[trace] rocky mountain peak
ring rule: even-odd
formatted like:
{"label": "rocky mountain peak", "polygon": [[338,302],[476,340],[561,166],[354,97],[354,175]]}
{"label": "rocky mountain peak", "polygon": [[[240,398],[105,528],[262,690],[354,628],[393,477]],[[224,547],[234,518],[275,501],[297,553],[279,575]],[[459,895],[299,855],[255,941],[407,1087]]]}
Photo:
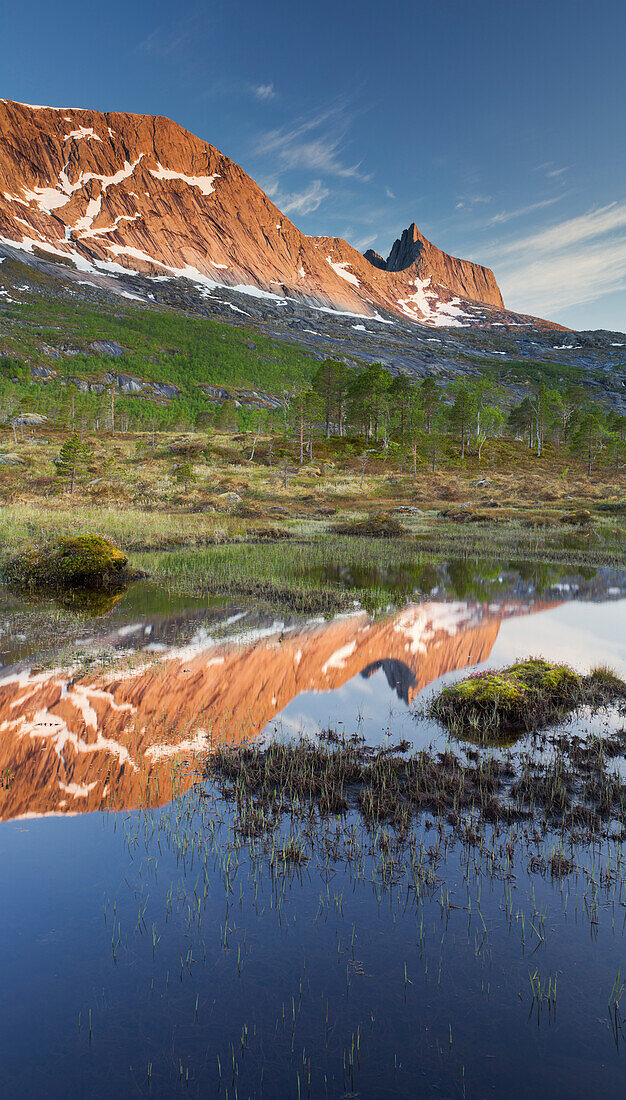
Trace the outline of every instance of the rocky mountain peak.
{"label": "rocky mountain peak", "polygon": [[474,263],[454,257],[436,247],[421,232],[413,221],[394,243],[386,260],[370,249],[364,256],[374,266],[389,272],[411,274],[422,282],[427,279],[430,285],[436,284],[468,300],[483,302],[502,309],[503,301],[493,273],[490,269]]}
{"label": "rocky mountain peak", "polygon": [[403,231],[400,238],[395,241],[386,262],[386,271],[402,271],[407,269],[418,259],[426,241],[413,221],[410,226]]}

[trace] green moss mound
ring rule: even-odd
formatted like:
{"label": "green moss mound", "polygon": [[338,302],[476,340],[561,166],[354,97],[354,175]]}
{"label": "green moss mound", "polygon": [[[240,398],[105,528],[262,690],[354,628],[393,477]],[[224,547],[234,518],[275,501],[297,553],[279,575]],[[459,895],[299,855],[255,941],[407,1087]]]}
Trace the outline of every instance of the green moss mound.
{"label": "green moss mound", "polygon": [[95,535],[63,536],[50,546],[32,548],[8,563],[3,569],[2,578],[5,582],[16,587],[37,588],[91,588],[120,586],[137,576],[137,572],[130,569],[127,556],[106,537]]}
{"label": "green moss mound", "polygon": [[589,699],[587,678],[581,677],[567,666],[535,658],[519,662],[504,670],[478,673],[444,689],[430,705],[429,713],[454,734],[473,741],[495,741],[508,731],[521,733],[547,726],[561,720]]}
{"label": "green moss mound", "polygon": [[337,534],[383,538],[401,537],[407,533],[407,529],[394,517],[385,512],[381,512],[367,517],[363,520],[340,523],[333,526],[332,531]]}

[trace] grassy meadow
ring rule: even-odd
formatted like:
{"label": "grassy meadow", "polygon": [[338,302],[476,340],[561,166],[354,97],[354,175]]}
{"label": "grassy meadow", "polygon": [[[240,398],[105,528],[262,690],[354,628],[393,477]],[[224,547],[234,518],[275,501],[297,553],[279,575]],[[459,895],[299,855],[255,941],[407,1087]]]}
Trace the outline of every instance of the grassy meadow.
{"label": "grassy meadow", "polygon": [[[16,442],[11,428],[0,429],[0,449],[20,459],[15,465],[0,466],[0,558],[5,561],[27,547],[79,532],[109,536],[141,568],[171,586],[193,593],[248,597],[301,610],[336,611],[369,593],[379,601],[393,593],[430,589],[419,573],[429,559],[473,556],[503,564],[514,559],[577,565],[624,564],[625,476],[604,468],[593,477],[549,447],[539,459],[520,441],[494,440],[481,460],[470,454],[461,462],[453,447],[441,440],[442,459],[434,474],[423,458],[415,477],[412,458],[369,448],[364,471],[363,450],[354,439],[315,440],[312,459],[299,464],[297,446],[278,437],[210,432],[101,434],[85,433],[84,442],[89,452],[73,488],[57,475],[54,463],[68,431],[47,426],[28,429]],[[380,516],[392,521],[393,538],[380,537]]]}

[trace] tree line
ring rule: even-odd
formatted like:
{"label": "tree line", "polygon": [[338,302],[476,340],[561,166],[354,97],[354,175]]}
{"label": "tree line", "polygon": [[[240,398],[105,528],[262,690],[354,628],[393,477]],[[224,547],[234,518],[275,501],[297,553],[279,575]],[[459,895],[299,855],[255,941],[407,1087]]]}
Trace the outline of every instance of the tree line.
{"label": "tree line", "polygon": [[521,400],[513,400],[510,391],[489,375],[476,373],[441,384],[431,375],[419,380],[404,374],[392,375],[384,365],[377,362],[356,373],[341,362],[328,359],[321,364],[311,381],[289,396],[301,434],[304,425],[313,430],[322,423],[326,438],[354,434],[386,450],[393,445],[409,445],[414,457],[418,446],[445,435],[456,441],[461,460],[470,448],[481,460],[486,442],[505,436],[525,441],[538,458],[542,456],[547,442],[584,456],[590,475],[598,455],[605,453],[619,471],[626,456],[626,417],[592,399],[583,388],[570,383],[559,388],[545,384],[532,385]]}
{"label": "tree line", "polygon": [[626,459],[626,417],[592,399],[586,390],[574,384],[537,383],[527,386],[528,393],[518,400],[491,375],[478,373],[443,382],[430,375],[422,379],[402,374],[392,375],[385,365],[377,362],[359,370],[333,358],[321,362],[313,375],[277,393],[273,408],[249,408],[233,399],[213,403],[201,389],[167,402],[119,394],[115,386],[104,387],[102,394],[82,393],[70,385],[33,383],[23,362],[5,358],[0,361],[0,418],[8,423],[28,411],[46,414],[51,422],[82,438],[85,430],[114,435],[133,431],[151,434],[153,441],[158,432],[192,429],[235,433],[250,430],[256,438],[265,431],[295,445],[299,463],[313,457],[315,439],[347,438],[388,454],[401,448],[409,454],[416,474],[418,455],[428,454],[434,469],[443,445],[463,459],[469,451],[481,460],[488,442],[506,437],[523,441],[539,459],[547,444],[570,451],[584,461],[590,476],[600,457],[618,472]]}

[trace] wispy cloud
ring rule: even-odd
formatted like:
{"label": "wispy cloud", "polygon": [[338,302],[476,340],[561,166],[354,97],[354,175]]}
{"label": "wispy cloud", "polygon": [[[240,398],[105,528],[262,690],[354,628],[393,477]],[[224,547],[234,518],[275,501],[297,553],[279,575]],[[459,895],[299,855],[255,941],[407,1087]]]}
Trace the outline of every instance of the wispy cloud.
{"label": "wispy cloud", "polygon": [[286,126],[266,132],[259,137],[253,151],[256,156],[272,157],[280,170],[294,170],[313,171],[345,178],[352,178],[367,182],[371,177],[361,171],[360,163],[350,164],[345,161],[343,155],[350,118],[342,105],[332,107]]}
{"label": "wispy cloud", "polygon": [[201,94],[203,99],[227,99],[231,101],[235,100],[252,98],[260,103],[268,104],[279,98],[279,94],[276,90],[273,83],[252,83],[246,80],[241,80],[231,75],[216,77],[209,83],[204,86]]}
{"label": "wispy cloud", "polygon": [[534,171],[543,173],[547,178],[554,179],[559,177],[569,170],[570,166],[556,167],[553,162],[544,162],[533,169]]}
{"label": "wispy cloud", "polygon": [[620,230],[626,230],[626,201],[620,203],[616,202],[562,222],[513,241],[505,242],[500,247],[501,251],[507,252],[514,251],[521,247],[533,252],[549,253]]}
{"label": "wispy cloud", "polygon": [[352,240],[351,242],[358,251],[363,252],[372,245],[377,239],[378,235],[374,234],[357,240]]}
{"label": "wispy cloud", "polygon": [[266,102],[276,98],[277,94],[272,83],[266,84],[251,85],[251,90],[253,94],[258,100]]}
{"label": "wispy cloud", "polygon": [[599,299],[605,295],[626,288],[626,201],[612,204],[563,221],[539,231],[505,241],[487,250],[487,257],[494,267],[507,303],[511,308],[544,315]]}
{"label": "wispy cloud", "polygon": [[560,201],[564,198],[564,193],[557,196],[530,204],[510,211],[503,211],[496,214],[489,219],[486,224],[491,226],[505,223],[517,218],[525,216],[550,206]]}
{"label": "wispy cloud", "polygon": [[321,180],[317,179],[312,181],[310,185],[302,190],[284,194],[279,188],[276,179],[263,189],[284,214],[296,214],[305,215],[311,213],[316,210],[329,195],[330,191]]}
{"label": "wispy cloud", "polygon": [[456,204],[456,209],[472,208],[477,205],[488,204],[492,201],[491,196],[478,194],[476,195],[460,197]]}
{"label": "wispy cloud", "polygon": [[145,53],[161,58],[173,56],[188,44],[190,40],[190,32],[188,28],[176,33],[163,28],[157,27],[138,43],[137,48],[140,52]]}
{"label": "wispy cloud", "polygon": [[392,200],[396,200],[396,196],[392,190],[388,187],[385,190],[386,197]]}

